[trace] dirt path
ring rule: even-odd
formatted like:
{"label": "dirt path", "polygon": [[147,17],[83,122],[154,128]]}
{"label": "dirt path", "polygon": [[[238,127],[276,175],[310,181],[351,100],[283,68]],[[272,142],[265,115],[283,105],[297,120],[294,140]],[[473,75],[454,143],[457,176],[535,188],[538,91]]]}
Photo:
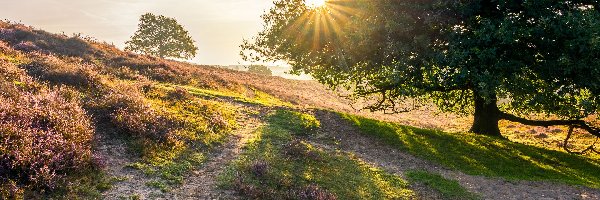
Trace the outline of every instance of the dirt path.
{"label": "dirt path", "polygon": [[[242,113],[237,120],[239,128],[233,132],[227,142],[208,153],[206,162],[199,168],[188,175],[181,186],[177,186],[172,190],[167,192],[163,192],[158,189],[146,185],[146,183],[157,179],[143,174],[140,170],[132,169],[125,166],[138,160],[139,156],[132,155],[124,141],[121,139],[115,139],[114,134],[98,134],[96,141],[98,155],[102,157],[106,163],[105,170],[108,175],[112,177],[117,177],[125,180],[115,183],[111,189],[103,193],[103,199],[129,199],[133,197],[143,199],[241,199],[232,191],[225,191],[218,188],[217,177],[225,168],[227,164],[239,156],[248,140],[253,137],[255,130],[263,125],[262,119],[269,109],[239,104],[242,110],[250,111],[252,113]],[[98,131],[104,133],[108,133],[117,132],[114,130],[106,129]]]}
{"label": "dirt path", "polygon": [[144,198],[154,198],[159,197],[163,194],[160,190],[147,186],[146,183],[155,179],[145,175],[139,170],[126,167],[129,164],[137,161],[140,157],[132,154],[124,140],[117,135],[117,131],[105,125],[101,130],[97,130],[97,132],[95,140],[97,141],[96,148],[97,155],[100,156],[105,164],[104,169],[108,176],[125,180],[113,184],[111,189],[103,193],[103,199],[121,199],[136,196]]}
{"label": "dirt path", "polygon": [[228,163],[229,163],[239,156],[243,148],[250,138],[252,138],[256,129],[262,126],[263,122],[257,118],[247,116],[238,121],[241,128],[235,132],[228,142],[209,155],[209,159],[202,167],[202,168],[192,172],[185,180],[183,185],[166,196],[165,199],[241,199],[232,191],[228,191],[219,189],[218,186],[217,178],[223,171]]}
{"label": "dirt path", "polygon": [[[364,136],[354,127],[348,122],[342,119],[337,115],[333,113],[318,111],[317,116],[321,122],[323,133],[328,137],[333,137],[339,143],[335,145],[323,143],[321,138],[314,138],[311,142],[328,149],[337,149],[354,154],[365,161],[393,173],[402,175],[409,170],[426,170],[432,172],[438,173],[449,179],[456,180],[464,187],[468,190],[481,196],[485,199],[505,199],[524,200],[555,199],[560,200],[565,199],[600,199],[600,191],[593,189],[583,187],[536,181],[507,181],[500,179],[494,179],[478,176],[474,176],[455,171],[449,170],[424,160],[415,157],[407,153],[399,151],[374,139]],[[426,199],[439,198],[439,196],[426,190],[418,191],[423,188],[416,188],[417,192],[422,198]]]}

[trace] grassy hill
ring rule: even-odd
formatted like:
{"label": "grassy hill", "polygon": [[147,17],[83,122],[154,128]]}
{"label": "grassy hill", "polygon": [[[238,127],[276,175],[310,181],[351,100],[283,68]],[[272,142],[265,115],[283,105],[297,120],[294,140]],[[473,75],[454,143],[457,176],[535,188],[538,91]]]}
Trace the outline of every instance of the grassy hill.
{"label": "grassy hill", "polygon": [[[0,197],[33,199],[166,198],[348,199],[396,199],[433,198],[450,199],[479,198],[477,190],[449,175],[451,170],[469,175],[515,180],[546,181],[554,183],[587,186],[581,191],[594,193],[600,185],[600,164],[596,156],[576,156],[561,152],[555,143],[565,134],[564,130],[537,130],[535,134],[523,135],[535,129],[509,124],[502,124],[508,138],[524,144],[461,133],[470,122],[467,116],[437,115],[435,109],[418,111],[399,115],[385,115],[354,110],[348,101],[316,82],[291,80],[161,59],[122,51],[111,45],[88,38],[52,34],[23,25],[0,22],[0,173]],[[409,156],[431,163],[432,168],[388,168],[377,159],[371,160],[367,151],[345,149],[344,144],[355,139],[340,140],[353,134],[370,142],[358,148],[404,152]],[[324,118],[322,112],[337,115],[337,121]],[[581,146],[594,138],[580,138]],[[421,127],[425,129],[402,126],[397,123]],[[550,136],[535,138],[546,131]],[[447,171],[436,171],[440,167]]]}

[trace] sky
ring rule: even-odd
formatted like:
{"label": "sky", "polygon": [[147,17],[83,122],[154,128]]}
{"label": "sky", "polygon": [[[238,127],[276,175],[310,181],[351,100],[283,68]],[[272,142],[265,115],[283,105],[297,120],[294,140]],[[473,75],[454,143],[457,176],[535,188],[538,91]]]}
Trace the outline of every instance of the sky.
{"label": "sky", "polygon": [[249,39],[263,29],[260,15],[272,6],[272,0],[3,0],[0,7],[0,18],[18,22],[51,32],[68,34],[77,33],[111,43],[122,49],[127,41],[136,30],[139,18],[143,14],[149,12],[174,18],[189,31],[199,49],[197,57],[191,61],[195,63],[211,65],[227,65],[246,64],[239,55],[239,46],[244,38]]}

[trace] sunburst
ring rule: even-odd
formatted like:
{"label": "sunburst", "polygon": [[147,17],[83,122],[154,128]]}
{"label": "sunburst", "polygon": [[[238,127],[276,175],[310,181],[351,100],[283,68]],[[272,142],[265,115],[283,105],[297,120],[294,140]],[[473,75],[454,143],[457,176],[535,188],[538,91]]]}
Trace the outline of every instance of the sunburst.
{"label": "sunburst", "polygon": [[348,2],[353,2],[350,0],[304,0],[305,5],[310,9],[289,25],[286,31],[296,44],[305,44],[310,41],[312,44],[312,48],[316,50],[321,48],[332,41],[340,38],[341,26],[348,21],[350,15],[355,14],[356,10],[352,7],[348,7]]}
{"label": "sunburst", "polygon": [[326,6],[327,2],[327,0],[305,0],[305,5],[312,8],[316,8]]}

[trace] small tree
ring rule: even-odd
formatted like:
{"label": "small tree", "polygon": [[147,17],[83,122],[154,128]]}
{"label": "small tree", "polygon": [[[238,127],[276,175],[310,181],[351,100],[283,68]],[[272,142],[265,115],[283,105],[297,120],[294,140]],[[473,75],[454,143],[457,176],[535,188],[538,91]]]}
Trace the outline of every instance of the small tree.
{"label": "small tree", "polygon": [[139,28],[131,38],[131,40],[126,42],[126,50],[144,54],[147,54],[164,58],[168,57],[175,58],[182,58],[189,59],[195,57],[198,48],[194,45],[194,42],[187,31],[174,19],[160,15],[157,16],[151,13],[148,13],[141,16],[140,21]]}
{"label": "small tree", "polygon": [[252,73],[254,73],[268,76],[272,76],[272,72],[267,66],[261,65],[252,65],[248,67],[248,71]]}
{"label": "small tree", "polygon": [[[589,0],[564,1],[474,0],[429,0],[425,1],[405,0],[347,0],[331,1],[325,6],[317,8],[308,8],[302,0],[276,0],[275,7],[263,15],[265,29],[252,41],[246,41],[242,46],[246,60],[281,60],[289,62],[296,72],[306,72],[321,82],[334,87],[344,87],[353,91],[356,98],[375,97],[379,100],[367,108],[374,110],[408,111],[413,108],[434,103],[444,111],[475,115],[471,131],[480,134],[500,136],[498,121],[506,120],[534,126],[568,126],[585,130],[591,134],[600,137],[600,130],[583,119],[599,114],[600,105],[600,2]],[[532,113],[543,113],[562,118],[559,120],[534,120],[526,118]]]}

